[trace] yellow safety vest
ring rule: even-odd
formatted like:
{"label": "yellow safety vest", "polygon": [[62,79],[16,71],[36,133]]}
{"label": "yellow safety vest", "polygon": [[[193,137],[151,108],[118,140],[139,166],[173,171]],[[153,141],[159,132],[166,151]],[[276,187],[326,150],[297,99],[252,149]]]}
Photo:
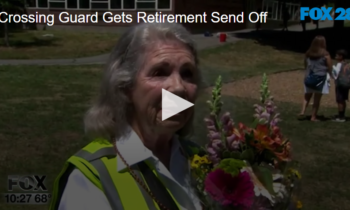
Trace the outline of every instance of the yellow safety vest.
{"label": "yellow safety vest", "polygon": [[[50,205],[49,210],[58,210],[62,194],[70,174],[75,168],[79,170],[97,187],[105,194],[113,210],[158,210],[162,209],[158,205],[134,179],[128,171],[118,172],[117,167],[116,153],[115,152],[112,144],[106,140],[102,139],[96,139],[70,158],[68,160],[65,164],[63,169],[56,179],[54,184],[54,188]],[[182,141],[181,143],[186,155],[190,155],[192,149],[196,144],[189,141]],[[138,177],[150,188],[148,184],[150,178],[138,170],[133,170]],[[176,203],[177,209],[181,209],[178,203],[170,192],[163,184],[162,187],[169,192],[173,201]],[[145,160],[145,162],[153,172],[153,177],[158,177],[157,172]]]}

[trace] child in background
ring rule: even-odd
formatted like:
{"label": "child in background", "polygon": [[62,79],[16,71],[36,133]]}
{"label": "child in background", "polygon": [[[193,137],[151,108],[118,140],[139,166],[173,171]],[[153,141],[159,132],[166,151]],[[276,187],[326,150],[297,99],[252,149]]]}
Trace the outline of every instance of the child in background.
{"label": "child in background", "polygon": [[335,79],[335,87],[336,97],[336,101],[338,105],[338,114],[334,120],[334,121],[339,122],[345,122],[345,118],[346,102],[348,100],[349,90],[348,88],[345,88],[337,85],[337,80],[339,73],[342,68],[343,64],[345,64],[345,59],[347,55],[347,52],[344,50],[339,50],[336,52],[336,56],[335,59],[337,60],[337,64],[333,66],[333,75]]}
{"label": "child in background", "polygon": [[336,54],[335,61],[336,59],[337,63],[336,65],[333,65],[333,69],[332,71],[334,79],[336,80],[341,69],[342,63],[343,63],[345,59],[344,60],[344,56],[346,56],[346,54],[345,50],[338,50]]}

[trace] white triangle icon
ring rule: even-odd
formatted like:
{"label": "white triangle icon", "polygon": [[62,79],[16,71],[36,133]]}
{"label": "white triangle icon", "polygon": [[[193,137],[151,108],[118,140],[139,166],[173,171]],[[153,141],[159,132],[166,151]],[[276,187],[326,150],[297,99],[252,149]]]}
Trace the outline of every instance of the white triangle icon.
{"label": "white triangle icon", "polygon": [[193,106],[194,104],[189,102],[174,94],[166,90],[162,89],[162,121],[163,121],[169,118],[186,109]]}

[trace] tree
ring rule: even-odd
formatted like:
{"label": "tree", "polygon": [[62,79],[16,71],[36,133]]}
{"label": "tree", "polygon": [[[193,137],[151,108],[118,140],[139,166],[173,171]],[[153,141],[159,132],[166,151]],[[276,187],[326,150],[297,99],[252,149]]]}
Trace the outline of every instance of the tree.
{"label": "tree", "polygon": [[[0,0],[0,7],[1,11],[4,11],[8,13],[9,14],[13,12],[14,13],[23,10],[24,6],[24,0]],[[4,29],[4,41],[6,46],[8,47],[10,46],[9,39],[9,28],[8,23],[7,21],[3,23]],[[2,14],[1,19],[4,17],[4,19],[7,18],[5,14]]]}

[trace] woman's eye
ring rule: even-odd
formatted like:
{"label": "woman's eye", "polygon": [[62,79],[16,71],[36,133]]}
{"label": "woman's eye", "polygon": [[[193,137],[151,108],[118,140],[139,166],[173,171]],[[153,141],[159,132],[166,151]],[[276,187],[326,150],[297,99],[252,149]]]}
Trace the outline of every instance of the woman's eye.
{"label": "woman's eye", "polygon": [[193,77],[193,73],[192,70],[188,69],[185,70],[184,69],[181,73],[181,76],[184,78],[192,78]]}
{"label": "woman's eye", "polygon": [[154,71],[152,75],[158,77],[162,77],[167,75],[167,74],[166,70],[162,69],[158,69]]}

